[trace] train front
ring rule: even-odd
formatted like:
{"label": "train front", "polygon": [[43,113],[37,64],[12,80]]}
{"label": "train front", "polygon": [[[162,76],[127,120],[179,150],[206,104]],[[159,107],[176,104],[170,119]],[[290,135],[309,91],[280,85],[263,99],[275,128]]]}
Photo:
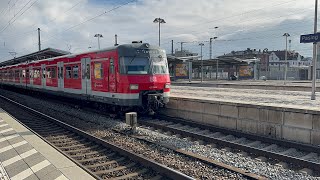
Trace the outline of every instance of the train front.
{"label": "train front", "polygon": [[147,113],[153,113],[160,108],[165,106],[169,102],[170,88],[170,80],[168,68],[168,64],[165,51],[157,46],[152,46],[147,43],[131,43],[133,44],[121,45],[118,47],[119,59],[120,81],[122,90],[132,94],[139,94],[139,100],[131,105],[134,105],[139,108],[140,112]]}

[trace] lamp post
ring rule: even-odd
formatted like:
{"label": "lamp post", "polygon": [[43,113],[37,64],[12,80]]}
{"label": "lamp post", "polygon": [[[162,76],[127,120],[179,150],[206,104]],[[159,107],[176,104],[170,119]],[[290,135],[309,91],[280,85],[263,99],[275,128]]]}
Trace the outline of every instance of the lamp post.
{"label": "lamp post", "polygon": [[160,18],[155,18],[153,22],[156,23],[158,23],[159,25],[159,47],[160,45],[160,24],[164,23],[166,23],[164,19]]}
{"label": "lamp post", "polygon": [[[314,43],[313,46],[313,59],[312,66],[313,64],[312,77],[312,87],[311,100],[316,100],[316,96],[315,92],[316,88],[316,71],[317,55],[317,43]],[[315,8],[314,25],[314,34],[318,33],[317,32],[317,18],[318,4],[318,0],[315,0]]]}
{"label": "lamp post", "polygon": [[102,34],[96,34],[93,36],[98,38],[98,47],[100,50],[100,43],[99,38],[102,38],[103,37]]}
{"label": "lamp post", "polygon": [[219,38],[217,37],[212,37],[214,38],[210,38],[210,61],[212,58],[212,42],[213,40]]}
{"label": "lamp post", "polygon": [[204,45],[205,44],[201,43],[199,45],[201,48],[201,82],[203,82],[203,61],[202,52],[202,48]]}
{"label": "lamp post", "polygon": [[287,65],[288,67],[287,60],[287,38],[291,35],[288,33],[284,33],[286,34],[282,35],[286,37],[286,43],[285,58],[285,67],[284,82],[284,86],[286,84],[287,76]]}
{"label": "lamp post", "polygon": [[[209,46],[210,50],[210,54],[209,52],[210,56],[210,59],[212,59],[212,41],[213,39],[217,39],[217,37],[212,37],[214,38],[210,38],[210,48]],[[215,26],[217,27],[211,28],[209,29],[212,29],[217,30],[219,27]],[[216,36],[216,33],[215,34]]]}

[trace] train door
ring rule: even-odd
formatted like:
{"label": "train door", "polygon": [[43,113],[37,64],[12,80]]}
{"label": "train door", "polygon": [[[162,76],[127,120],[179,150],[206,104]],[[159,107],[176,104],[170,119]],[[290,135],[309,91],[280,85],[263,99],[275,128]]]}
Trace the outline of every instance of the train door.
{"label": "train door", "polygon": [[59,91],[63,91],[64,85],[64,79],[63,62],[58,62],[57,66],[58,64],[58,89]]}
{"label": "train door", "polygon": [[116,80],[115,65],[114,58],[110,58],[109,71],[109,92],[116,92]]}
{"label": "train door", "polygon": [[33,67],[31,66],[29,66],[29,79],[30,87],[33,87],[33,71],[32,73],[33,69],[32,71]]}
{"label": "train door", "polygon": [[45,64],[41,64],[41,68],[43,73],[42,72],[42,76],[40,73],[42,88],[44,89],[46,86],[46,69]]}
{"label": "train door", "polygon": [[81,61],[81,68],[82,76],[82,80],[81,85],[82,83],[82,89],[84,94],[91,94],[92,89],[91,86],[91,59],[89,58],[82,58]]}
{"label": "train door", "polygon": [[22,85],[23,83],[23,76],[22,71],[23,73],[22,67],[19,67],[19,84]]}

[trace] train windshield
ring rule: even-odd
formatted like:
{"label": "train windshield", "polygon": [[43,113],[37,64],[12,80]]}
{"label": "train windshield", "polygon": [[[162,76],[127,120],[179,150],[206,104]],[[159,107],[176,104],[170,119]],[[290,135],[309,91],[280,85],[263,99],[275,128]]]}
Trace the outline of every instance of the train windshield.
{"label": "train windshield", "polygon": [[123,74],[168,74],[168,71],[167,62],[166,58],[161,57],[143,57],[134,56],[130,57],[120,57],[120,73]]}

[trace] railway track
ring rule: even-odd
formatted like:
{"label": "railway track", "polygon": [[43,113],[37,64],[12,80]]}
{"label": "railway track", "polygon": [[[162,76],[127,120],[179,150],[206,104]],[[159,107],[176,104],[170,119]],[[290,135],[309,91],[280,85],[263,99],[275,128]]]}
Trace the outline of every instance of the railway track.
{"label": "railway track", "polygon": [[6,107],[6,111],[13,115],[25,126],[47,142],[74,162],[90,174],[97,179],[192,179],[192,178],[182,173],[172,169],[134,153],[121,148],[106,141],[96,137],[47,115],[0,95],[0,97],[11,105]]}
{"label": "railway track", "polygon": [[222,148],[226,149],[225,147],[231,148],[241,152],[244,155],[251,154],[261,161],[265,161],[269,159],[281,166],[286,167],[292,165],[299,168],[304,172],[312,174],[312,171],[319,173],[320,163],[320,147],[275,139],[266,137],[243,133],[235,131],[197,123],[175,118],[159,115],[158,119],[148,120],[142,120],[138,122],[141,125],[149,127],[176,135],[191,138],[198,141],[202,141],[208,144],[218,145]]}

